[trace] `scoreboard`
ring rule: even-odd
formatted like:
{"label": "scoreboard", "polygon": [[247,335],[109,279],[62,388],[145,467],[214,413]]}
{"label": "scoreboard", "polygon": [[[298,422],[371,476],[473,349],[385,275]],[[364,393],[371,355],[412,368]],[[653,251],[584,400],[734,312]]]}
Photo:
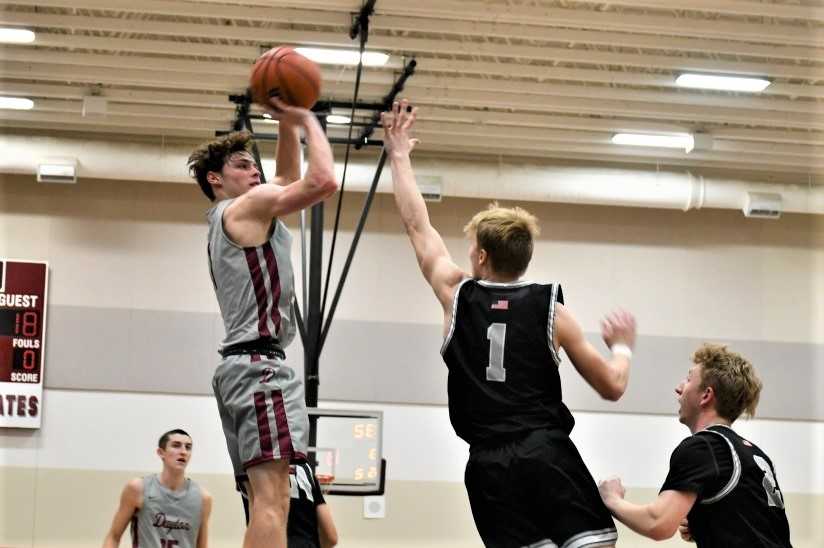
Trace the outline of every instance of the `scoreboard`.
{"label": "scoreboard", "polygon": [[317,465],[316,476],[326,492],[337,495],[365,495],[382,494],[385,477],[382,449],[383,413],[379,411],[330,409],[331,408],[306,408],[311,420],[316,420],[316,446],[309,448],[310,454],[314,454]]}
{"label": "scoreboard", "polygon": [[0,259],[0,427],[39,428],[41,423],[42,394],[44,362],[48,263],[5,259]]}

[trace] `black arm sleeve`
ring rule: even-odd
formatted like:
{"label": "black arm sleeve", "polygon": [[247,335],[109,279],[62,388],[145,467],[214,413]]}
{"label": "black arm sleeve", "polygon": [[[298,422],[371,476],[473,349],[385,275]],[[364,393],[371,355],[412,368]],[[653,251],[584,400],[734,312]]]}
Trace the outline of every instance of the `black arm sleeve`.
{"label": "black arm sleeve", "polygon": [[669,473],[660,491],[671,490],[696,493],[700,497],[707,487],[716,483],[719,476],[719,468],[710,443],[704,436],[691,436],[681,442],[671,455]]}

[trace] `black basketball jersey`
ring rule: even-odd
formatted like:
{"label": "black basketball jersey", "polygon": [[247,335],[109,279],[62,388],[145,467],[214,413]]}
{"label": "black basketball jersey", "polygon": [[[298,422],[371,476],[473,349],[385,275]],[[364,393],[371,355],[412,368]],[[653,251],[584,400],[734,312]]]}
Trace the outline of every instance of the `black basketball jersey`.
{"label": "black basketball jersey", "polygon": [[784,508],[784,503],[771,460],[763,451],[728,427],[721,425],[714,425],[684,440],[672,454],[669,473],[661,490],[694,491],[698,496],[688,515],[690,531],[699,548],[791,548],[789,527]]}
{"label": "black basketball jersey", "polygon": [[541,285],[529,282],[495,283],[467,278],[458,286],[454,300],[451,325],[441,351],[448,370],[448,397],[451,422],[457,434],[470,444],[505,438],[539,428],[557,428],[569,433],[574,425],[573,418],[561,399],[561,386],[558,368],[560,361],[553,344],[553,324],[555,302],[564,303],[561,288],[558,284]]}
{"label": "black basketball jersey", "polygon": [[297,462],[290,466],[290,506],[287,529],[288,544],[289,548],[320,548],[317,513],[317,505],[326,504],[319,485],[313,473],[310,465],[305,462]]}

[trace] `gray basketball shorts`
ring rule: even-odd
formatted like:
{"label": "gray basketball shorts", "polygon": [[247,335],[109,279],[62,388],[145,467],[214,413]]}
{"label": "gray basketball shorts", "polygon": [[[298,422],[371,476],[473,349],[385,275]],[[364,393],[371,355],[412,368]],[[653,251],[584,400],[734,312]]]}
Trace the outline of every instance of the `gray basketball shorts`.
{"label": "gray basketball shorts", "polygon": [[267,461],[280,460],[306,459],[309,425],[302,382],[293,369],[281,360],[253,354],[249,355],[235,355],[224,358],[215,372],[212,383],[225,436],[236,479],[242,481],[246,479],[245,469]]}

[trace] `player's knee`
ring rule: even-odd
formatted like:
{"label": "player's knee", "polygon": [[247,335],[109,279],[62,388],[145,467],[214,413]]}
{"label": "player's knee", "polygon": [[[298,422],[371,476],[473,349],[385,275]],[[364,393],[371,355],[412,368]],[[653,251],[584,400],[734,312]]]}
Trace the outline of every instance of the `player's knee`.
{"label": "player's knee", "polygon": [[254,504],[268,509],[285,507],[288,512],[288,505],[290,496],[289,481],[289,466],[287,461],[272,461],[250,470],[250,481],[251,487],[250,494]]}
{"label": "player's knee", "polygon": [[258,518],[263,519],[270,523],[283,524],[287,522],[289,510],[289,498],[288,494],[285,498],[279,496],[265,497],[262,499],[256,499],[253,508],[253,512]]}

